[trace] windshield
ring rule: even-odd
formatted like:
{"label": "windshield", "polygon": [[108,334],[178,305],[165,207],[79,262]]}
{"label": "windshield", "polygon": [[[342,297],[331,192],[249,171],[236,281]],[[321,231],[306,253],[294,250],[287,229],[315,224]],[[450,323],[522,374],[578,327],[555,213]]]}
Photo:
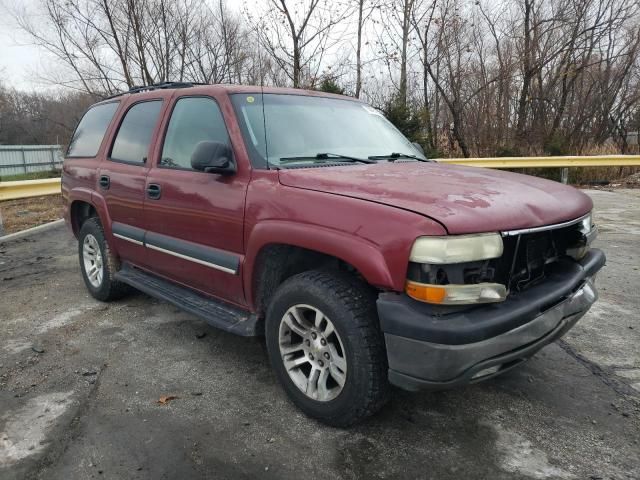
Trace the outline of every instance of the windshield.
{"label": "windshield", "polygon": [[338,162],[356,159],[367,159],[373,156],[387,157],[392,153],[425,158],[378,110],[360,102],[325,97],[279,94],[258,94],[233,94],[232,99],[244,138],[255,167],[284,166],[292,163],[315,162]]}

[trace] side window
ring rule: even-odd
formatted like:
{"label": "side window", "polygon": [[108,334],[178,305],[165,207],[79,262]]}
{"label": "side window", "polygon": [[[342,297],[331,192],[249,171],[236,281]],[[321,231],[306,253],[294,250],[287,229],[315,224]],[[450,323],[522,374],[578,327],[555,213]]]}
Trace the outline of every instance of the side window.
{"label": "side window", "polygon": [[148,154],[150,142],[158,119],[162,104],[160,100],[148,101],[136,104],[128,110],[119,128],[117,135],[113,144],[110,156],[111,160],[142,164],[145,162]]}
{"label": "side window", "polygon": [[217,104],[213,99],[201,97],[187,97],[178,100],[173,110],[167,130],[160,163],[161,167],[191,169],[191,156],[198,143],[205,141],[214,141],[229,144],[229,138],[221,111]]}
{"label": "side window", "polygon": [[92,157],[96,156],[107,129],[119,105],[118,101],[91,107],[84,115],[80,121],[74,133],[69,145],[67,152],[67,157]]}

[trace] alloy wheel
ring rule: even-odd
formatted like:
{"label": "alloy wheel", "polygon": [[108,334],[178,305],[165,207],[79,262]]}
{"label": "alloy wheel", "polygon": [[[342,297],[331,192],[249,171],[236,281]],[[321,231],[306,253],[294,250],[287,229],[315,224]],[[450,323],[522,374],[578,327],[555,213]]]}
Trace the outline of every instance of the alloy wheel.
{"label": "alloy wheel", "polygon": [[88,279],[91,285],[96,288],[100,288],[103,278],[104,272],[103,259],[99,244],[96,238],[91,234],[87,234],[84,239],[83,246],[83,256],[84,268]]}
{"label": "alloy wheel", "polygon": [[342,341],[331,320],[318,309],[308,305],[299,304],[289,308],[281,320],[279,331],[279,349],[284,366],[291,380],[305,395],[314,400],[325,402],[335,399],[341,392],[345,384],[347,373],[347,364],[345,350]]}

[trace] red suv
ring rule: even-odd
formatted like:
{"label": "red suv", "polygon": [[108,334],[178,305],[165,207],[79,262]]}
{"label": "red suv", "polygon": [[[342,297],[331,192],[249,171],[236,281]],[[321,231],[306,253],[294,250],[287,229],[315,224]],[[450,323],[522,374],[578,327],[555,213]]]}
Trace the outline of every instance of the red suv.
{"label": "red suv", "polygon": [[291,89],[168,83],[135,89],[92,106],[82,118],[72,138],[64,164],[62,184],[66,220],[79,241],[80,266],[88,291],[102,302],[121,297],[131,286],[201,317],[215,327],[244,336],[264,335],[272,367],[291,400],[307,414],[331,425],[346,426],[378,410],[387,399],[390,383],[408,390],[447,388],[487,379],[516,366],[569,330],[597,299],[594,277],[606,261],[602,251],[588,247],[595,236],[590,198],[571,187],[538,178],[506,172],[440,164],[426,159],[418,146],[409,142],[380,112],[355,98]]}

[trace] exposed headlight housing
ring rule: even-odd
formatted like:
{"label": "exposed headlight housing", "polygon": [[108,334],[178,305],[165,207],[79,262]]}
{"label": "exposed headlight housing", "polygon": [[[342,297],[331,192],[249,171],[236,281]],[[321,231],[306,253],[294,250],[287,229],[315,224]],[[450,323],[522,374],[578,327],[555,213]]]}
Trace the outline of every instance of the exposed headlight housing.
{"label": "exposed headlight housing", "polygon": [[497,258],[503,254],[503,243],[500,234],[496,233],[481,234],[433,237],[420,237],[415,241],[410,254],[410,261],[418,263],[441,264],[462,263]]}
{"label": "exposed headlight housing", "polygon": [[590,213],[583,218],[580,223],[580,229],[584,234],[588,234],[592,229],[593,225],[593,215],[591,211]]}
{"label": "exposed headlight housing", "polygon": [[[478,272],[487,272],[475,267],[487,260],[500,257],[504,249],[501,235],[497,233],[484,233],[482,234],[433,237],[420,237],[415,241],[410,254],[410,262],[421,265],[420,272],[434,272],[428,276],[431,281],[426,281],[422,274],[409,276],[405,285],[405,292],[410,297],[423,302],[444,305],[458,305],[497,302],[504,301],[508,292],[504,285],[480,280],[467,283],[462,277],[467,270],[476,268]],[[449,278],[444,272],[442,279],[439,275],[447,270],[451,273],[456,272]],[[458,282],[449,283],[455,277]]]}
{"label": "exposed headlight housing", "polygon": [[578,229],[582,236],[578,243],[569,247],[566,252],[567,254],[577,260],[582,259],[590,249],[590,245],[597,236],[598,232],[597,226],[593,222],[593,214],[591,213],[582,218],[578,225]]}

